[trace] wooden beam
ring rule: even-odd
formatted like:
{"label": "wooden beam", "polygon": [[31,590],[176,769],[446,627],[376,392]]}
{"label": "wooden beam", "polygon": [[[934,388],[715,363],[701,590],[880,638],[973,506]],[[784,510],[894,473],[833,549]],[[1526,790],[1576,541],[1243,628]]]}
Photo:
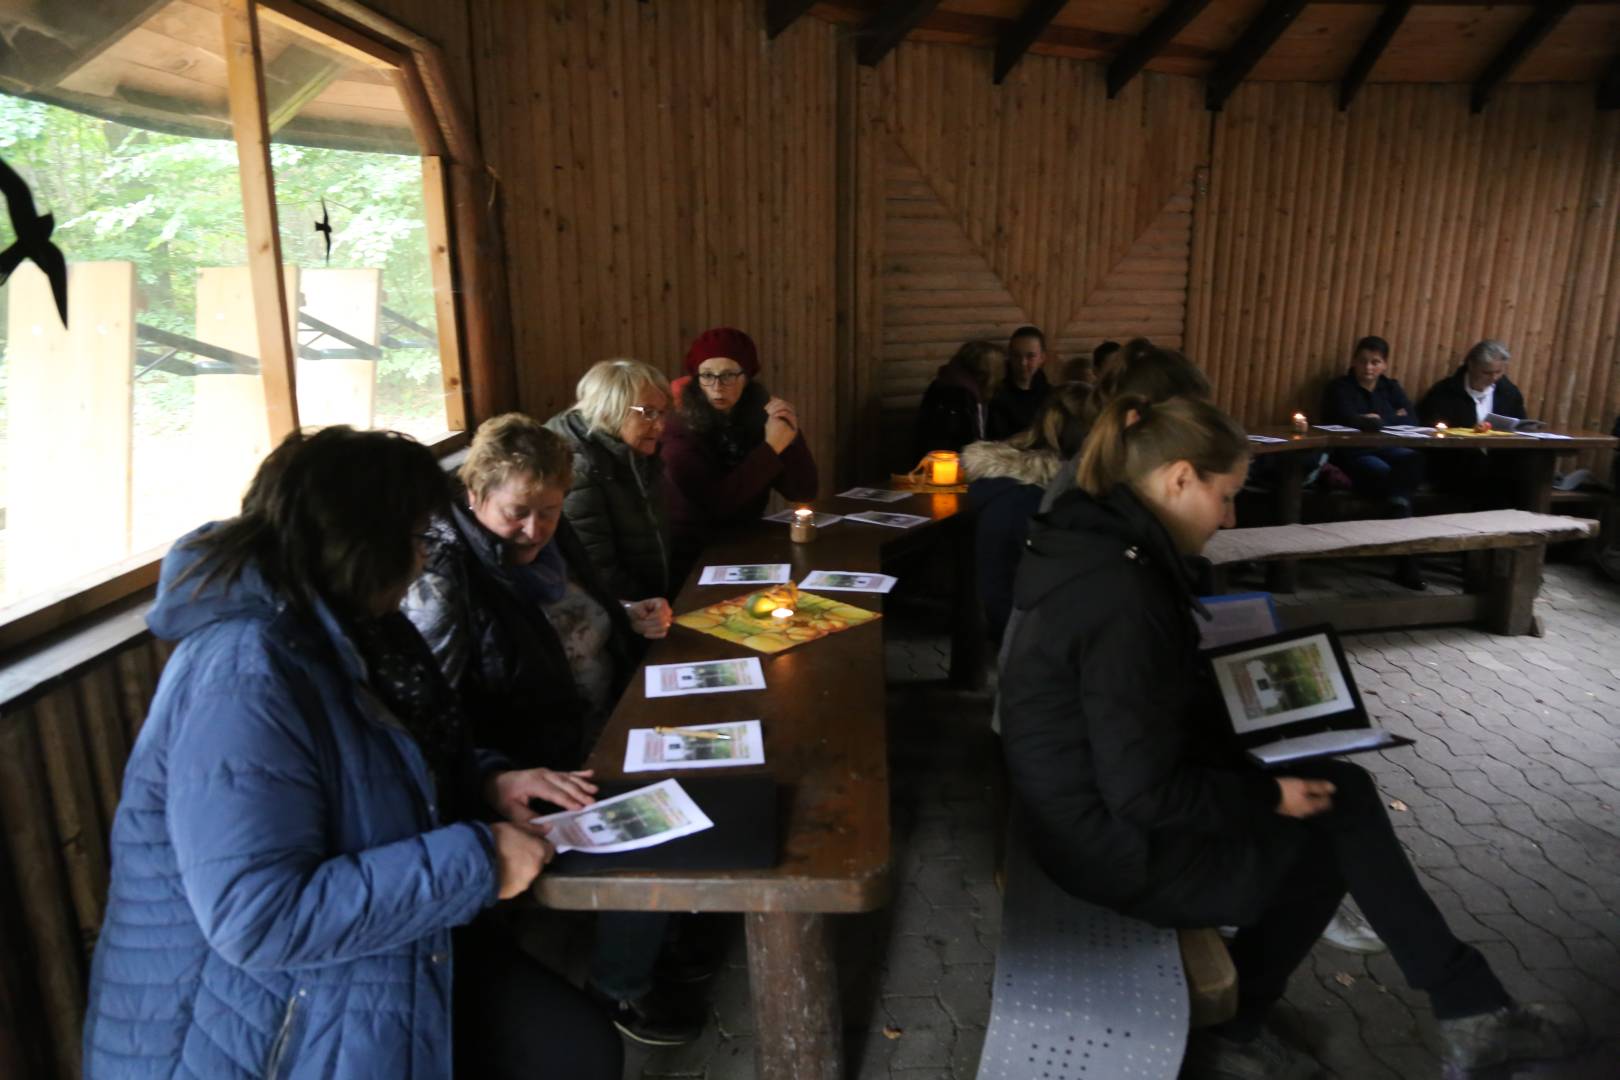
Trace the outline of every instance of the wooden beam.
{"label": "wooden beam", "polygon": [[278,57],[264,66],[265,107],[269,132],[273,136],[328,87],[345,68],[344,62],[332,55],[295,43],[287,45]]}
{"label": "wooden beam", "polygon": [[1620,56],[1611,61],[1597,88],[1597,108],[1606,110],[1620,108]]}
{"label": "wooden beam", "polygon": [[1055,17],[1067,4],[1068,0],[1031,0],[1022,15],[998,37],[996,46],[993,82],[999,86]]}
{"label": "wooden beam", "polygon": [[1110,63],[1107,73],[1107,96],[1112,99],[1199,14],[1208,6],[1209,0],[1172,0],[1169,4],[1142,33],[1130,41]]}
{"label": "wooden beam", "polygon": [[941,0],[889,0],[857,33],[858,40],[857,55],[859,63],[866,66],[877,66],[906,35],[933,12]]}
{"label": "wooden beam", "polygon": [[262,53],[251,0],[222,0],[220,8],[228,76],[228,97],[242,183],[249,270],[252,281],[260,366],[272,445],[299,429],[295,384],[293,338],[287,316],[289,300],[284,282],[269,150],[270,137],[259,75]]}
{"label": "wooden beam", "polygon": [[1339,111],[1346,111],[1378,60],[1413,6],[1411,0],[1386,4],[1377,23],[1351,64],[1341,84],[1339,99]]}
{"label": "wooden beam", "polygon": [[765,0],[765,15],[767,39],[775,39],[815,5],[816,0]]}
{"label": "wooden beam", "polygon": [[165,5],[169,0],[78,0],[73,3],[51,4],[47,15],[33,17],[45,25],[17,24],[0,41],[0,58],[4,59],[3,69],[26,80],[32,88],[51,89],[115,45]]}
{"label": "wooden beam", "polygon": [[1492,60],[1473,87],[1470,102],[1470,111],[1476,115],[1482,112],[1497,89],[1510,77],[1512,73],[1568,12],[1573,5],[1573,0],[1542,0],[1531,15],[1502,49]]}
{"label": "wooden beam", "polygon": [[1228,97],[1303,10],[1306,0],[1270,0],[1227,54],[1220,59],[1210,76],[1206,92],[1206,106],[1211,111],[1219,111]]}

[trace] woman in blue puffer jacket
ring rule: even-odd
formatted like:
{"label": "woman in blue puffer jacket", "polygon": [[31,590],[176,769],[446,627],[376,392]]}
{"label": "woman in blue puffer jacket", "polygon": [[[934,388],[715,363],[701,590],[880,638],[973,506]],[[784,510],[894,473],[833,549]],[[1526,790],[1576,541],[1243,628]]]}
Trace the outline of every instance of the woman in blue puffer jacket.
{"label": "woman in blue puffer jacket", "polygon": [[[547,775],[508,771],[467,747],[459,714],[438,691],[431,654],[395,610],[422,559],[416,536],[445,504],[445,482],[430,452],[402,435],[331,428],[311,436],[291,435],[261,466],[236,519],[205,527],[173,546],[148,623],[159,638],[178,640],[128,764],[113,832],[110,901],[94,960],[83,1046],[86,1078],[443,1078],[455,1071],[494,1076],[517,1075],[489,1056],[524,1057],[524,1076],[619,1076],[621,1052],[610,1024],[577,991],[518,954],[478,955],[476,985],[457,984],[457,1045],[452,1042],[452,929],[529,887],[553,852],[527,821],[529,797],[547,791]],[[460,815],[481,804],[509,819],[492,824]],[[505,1034],[489,1027],[520,1010],[525,1029]],[[476,1001],[477,991],[502,995],[495,1005]],[[482,1026],[469,1031],[461,1020],[470,1011]]]}

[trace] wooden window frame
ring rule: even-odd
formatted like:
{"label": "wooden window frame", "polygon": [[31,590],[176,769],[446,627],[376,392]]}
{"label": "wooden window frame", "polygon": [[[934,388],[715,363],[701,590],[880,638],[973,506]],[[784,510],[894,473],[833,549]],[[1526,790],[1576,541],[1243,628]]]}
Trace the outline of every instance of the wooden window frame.
{"label": "wooden window frame", "polygon": [[[446,57],[437,45],[352,0],[324,0],[320,9],[290,0],[221,0],[222,37],[228,72],[228,101],[242,184],[249,267],[271,439],[276,444],[298,428],[295,353],[283,276],[259,37],[260,21],[320,34],[328,45],[351,58],[392,72],[422,154],[425,216],[444,386],[447,431],[427,444],[442,459],[466,446],[474,414],[490,416],[512,400],[511,371],[501,367],[493,344],[505,338],[487,297],[504,292],[504,279],[477,256],[489,243],[489,220],[479,208],[489,198],[481,153],[467,112],[450,79]],[[0,657],[10,660],[23,649],[60,637],[65,628],[102,614],[156,584],[167,543],[5,608],[0,615]],[[469,403],[468,386],[482,391]]]}

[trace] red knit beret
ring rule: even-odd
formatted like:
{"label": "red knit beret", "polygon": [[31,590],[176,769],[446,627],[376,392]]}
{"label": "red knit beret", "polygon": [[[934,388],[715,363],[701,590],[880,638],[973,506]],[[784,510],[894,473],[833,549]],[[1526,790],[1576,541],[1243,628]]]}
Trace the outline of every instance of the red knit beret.
{"label": "red knit beret", "polygon": [[733,359],[740,365],[744,373],[751,378],[757,374],[759,367],[757,349],[751,337],[743,331],[730,327],[716,327],[703,332],[692,342],[684,361],[684,369],[689,374],[695,375],[700,365],[707,359],[721,357]]}

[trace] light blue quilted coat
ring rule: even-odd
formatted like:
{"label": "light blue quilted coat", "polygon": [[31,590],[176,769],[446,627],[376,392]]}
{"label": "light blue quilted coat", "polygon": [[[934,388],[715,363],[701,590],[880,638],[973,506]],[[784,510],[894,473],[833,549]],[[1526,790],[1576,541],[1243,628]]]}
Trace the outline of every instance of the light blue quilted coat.
{"label": "light blue quilted coat", "polygon": [[451,1076],[451,929],[497,900],[492,837],[482,823],[438,824],[432,782],[417,745],[363,689],[363,664],[330,612],[300,618],[251,570],[231,586],[196,592],[197,575],[175,586],[175,577],[197,556],[180,544],[167,557],[150,625],[159,638],[181,641],[163,674],[148,718],[128,763],[112,836],[112,878],[107,916],[95,951],[83,1043],[87,1080],[162,1078],[435,1078]]}

